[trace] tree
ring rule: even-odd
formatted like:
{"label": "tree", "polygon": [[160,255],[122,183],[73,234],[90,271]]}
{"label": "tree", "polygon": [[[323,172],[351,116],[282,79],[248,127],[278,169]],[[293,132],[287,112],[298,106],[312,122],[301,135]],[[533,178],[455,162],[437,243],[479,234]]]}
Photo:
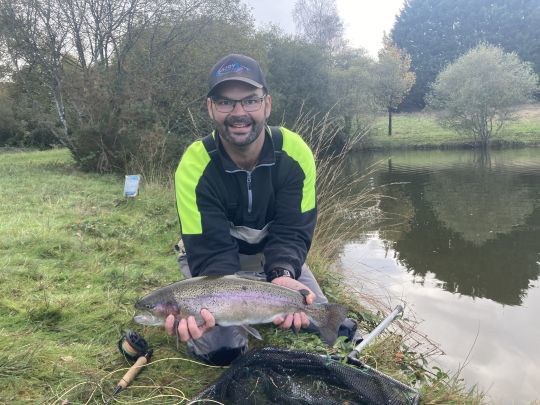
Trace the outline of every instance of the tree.
{"label": "tree", "polygon": [[398,107],[408,93],[415,82],[415,74],[410,71],[411,61],[411,57],[404,51],[394,45],[388,36],[385,35],[383,40],[384,46],[379,52],[378,57],[378,62],[374,67],[374,74],[375,78],[374,87],[374,92],[377,100],[388,112],[388,135],[392,136],[392,111]]}
{"label": "tree", "polygon": [[406,108],[424,108],[424,95],[429,91],[429,86],[444,67],[472,48],[483,42],[493,43],[508,52],[515,51],[521,59],[532,63],[536,72],[540,74],[540,48],[537,43],[540,36],[540,2],[536,0],[494,0],[490,1],[480,0],[407,0],[392,29],[391,37],[395,44],[409,53],[412,60],[412,69],[416,74],[416,83],[404,103]]}
{"label": "tree", "polygon": [[9,94],[8,88],[8,84],[4,83],[0,83],[0,146],[15,144],[17,144],[21,132],[20,123],[15,119],[15,115],[12,108],[13,104],[13,101]]}
{"label": "tree", "polygon": [[[48,87],[46,93],[54,102],[57,117],[46,121],[64,145],[68,147],[77,162],[87,169],[100,171],[125,170],[134,155],[145,154],[137,149],[146,133],[159,134],[171,141],[173,136],[191,137],[191,132],[178,133],[191,123],[191,115],[186,110],[201,101],[207,71],[224,49],[232,50],[232,45],[239,45],[238,37],[250,38],[253,32],[247,9],[237,0],[188,0],[180,2],[165,0],[0,0],[0,53],[6,49],[17,73],[24,70],[40,80],[25,81],[30,94],[38,82]],[[222,27],[231,26],[233,21],[238,33],[230,37],[232,29],[214,33]],[[17,79],[25,79],[29,75],[23,74]],[[220,49],[218,56],[214,51]]]}
{"label": "tree", "polygon": [[28,67],[41,75],[42,80],[47,86],[56,106],[57,118],[61,125],[62,131],[57,131],[55,126],[51,127],[56,133],[58,139],[77,156],[77,151],[71,137],[73,122],[70,122],[68,109],[72,109],[77,120],[81,121],[88,117],[88,111],[77,101],[83,101],[84,97],[70,99],[66,91],[66,68],[79,73],[77,79],[81,84],[79,94],[85,95],[90,92],[93,84],[89,79],[91,73],[98,66],[106,72],[113,62],[118,77],[126,52],[135,44],[142,27],[156,15],[161,5],[152,0],[98,0],[94,1],[80,0],[15,0],[0,0],[0,35],[17,70]]}
{"label": "tree", "polygon": [[368,56],[364,50],[346,48],[336,54],[333,69],[331,70],[328,95],[334,103],[332,113],[341,119],[344,136],[349,135],[353,136],[363,134],[369,129],[380,108],[373,91],[373,59]]}
{"label": "tree", "polygon": [[472,135],[475,143],[485,148],[489,143],[491,136],[499,130],[507,120],[511,119],[513,110],[517,104],[529,101],[537,89],[538,76],[534,73],[529,63],[522,62],[515,53],[505,53],[501,48],[486,44],[482,44],[468,52],[441,72],[437,78],[427,99],[428,105],[436,111],[442,123],[456,131]]}
{"label": "tree", "polygon": [[319,112],[328,111],[334,101],[328,97],[329,85],[329,78],[331,62],[330,57],[314,44],[310,44],[298,39],[283,38],[272,43],[268,53],[268,71],[267,80],[272,93],[273,103],[272,120],[279,120],[276,124],[282,123],[289,126],[293,125],[298,117],[303,113],[315,114]]}
{"label": "tree", "polygon": [[63,128],[63,136],[57,137],[67,143],[69,131],[65,113],[63,83],[63,69],[62,58],[66,51],[69,34],[69,29],[64,23],[62,16],[62,6],[56,2],[36,2],[29,0],[23,0],[16,2],[1,0],[0,8],[0,34],[12,60],[17,69],[21,66],[32,66],[35,73],[39,73],[43,81],[48,87],[56,106],[58,115],[57,117]]}
{"label": "tree", "polygon": [[297,0],[293,10],[293,19],[299,32],[301,37],[308,42],[319,46],[323,46],[332,52],[336,51],[344,47],[344,42],[343,38],[344,30],[344,25],[338,13],[335,0]]}

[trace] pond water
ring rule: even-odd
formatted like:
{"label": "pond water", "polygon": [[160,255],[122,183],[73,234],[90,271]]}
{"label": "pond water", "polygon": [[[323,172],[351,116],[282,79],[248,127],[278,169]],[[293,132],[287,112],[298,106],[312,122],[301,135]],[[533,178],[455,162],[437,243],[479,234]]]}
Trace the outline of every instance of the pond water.
{"label": "pond water", "polygon": [[350,279],[366,293],[378,296],[392,305],[405,301],[407,310],[421,321],[418,330],[440,345],[445,354],[434,359],[447,369],[455,371],[461,368],[461,376],[469,386],[476,384],[488,394],[488,400],[495,404],[527,403],[540,398],[540,209],[540,149],[519,149],[480,153],[472,151],[413,151],[354,155],[349,164],[352,173],[364,173],[368,166],[375,164],[373,173],[368,176],[373,187],[387,185],[380,190],[389,197],[381,200],[381,207],[389,219],[371,232],[358,234],[358,239],[346,244],[341,257],[341,262]]}

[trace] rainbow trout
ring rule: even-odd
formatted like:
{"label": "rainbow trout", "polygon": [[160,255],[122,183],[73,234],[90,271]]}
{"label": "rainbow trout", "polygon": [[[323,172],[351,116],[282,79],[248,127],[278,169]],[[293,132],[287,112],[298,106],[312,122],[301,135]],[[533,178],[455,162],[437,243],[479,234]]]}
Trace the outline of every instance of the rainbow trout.
{"label": "rainbow trout", "polygon": [[317,327],[323,341],[332,346],[337,338],[339,327],[346,317],[347,309],[339,304],[318,304],[306,305],[305,300],[305,291],[299,291],[279,286],[268,282],[249,279],[232,275],[218,277],[208,276],[191,278],[177,282],[159,289],[147,295],[138,301],[134,306],[141,312],[134,317],[135,322],[145,325],[161,326],[166,318],[170,314],[183,318],[193,315],[200,325],[204,322],[199,312],[204,308],[212,313],[218,325],[225,326],[243,326],[256,337],[260,338],[258,332],[246,325],[270,323],[276,316],[301,311],[305,312],[311,323]]}

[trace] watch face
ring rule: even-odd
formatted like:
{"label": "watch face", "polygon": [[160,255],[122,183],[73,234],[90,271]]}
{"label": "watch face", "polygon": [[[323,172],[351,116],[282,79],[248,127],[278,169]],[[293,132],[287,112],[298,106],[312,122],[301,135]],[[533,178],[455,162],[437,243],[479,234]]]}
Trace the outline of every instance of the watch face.
{"label": "watch face", "polygon": [[292,274],[289,270],[283,269],[278,269],[276,272],[276,273],[278,277],[282,277],[284,276],[292,278]]}

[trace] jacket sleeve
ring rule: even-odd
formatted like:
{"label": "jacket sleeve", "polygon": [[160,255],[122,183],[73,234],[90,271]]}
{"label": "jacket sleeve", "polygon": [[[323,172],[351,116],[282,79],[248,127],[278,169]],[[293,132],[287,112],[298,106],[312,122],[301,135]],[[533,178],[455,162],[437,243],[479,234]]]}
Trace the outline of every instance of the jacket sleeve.
{"label": "jacket sleeve", "polygon": [[310,149],[298,135],[283,128],[283,146],[281,159],[278,171],[278,184],[276,191],[275,216],[269,231],[268,239],[264,250],[265,258],[265,270],[267,274],[275,268],[280,267],[293,272],[296,279],[300,276],[302,266],[306,259],[312,240],[317,217],[316,200],[316,168],[314,158]]}
{"label": "jacket sleeve", "polygon": [[180,162],[175,174],[175,189],[177,209],[180,221],[182,236],[186,251],[190,271],[193,276],[232,274],[239,270],[238,243],[231,237],[223,203],[209,182],[205,175],[210,163],[210,158],[201,142],[195,142],[186,151]]}

